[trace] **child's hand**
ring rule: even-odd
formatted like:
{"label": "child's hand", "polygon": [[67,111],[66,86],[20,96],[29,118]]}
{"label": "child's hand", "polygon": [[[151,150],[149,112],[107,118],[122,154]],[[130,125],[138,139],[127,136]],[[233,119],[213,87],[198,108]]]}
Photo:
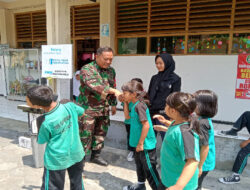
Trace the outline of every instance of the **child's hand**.
{"label": "child's hand", "polygon": [[249,143],[249,140],[245,140],[247,141],[244,141],[240,143],[240,147],[242,148],[246,147]]}
{"label": "child's hand", "polygon": [[170,126],[172,122],[170,120],[166,120],[164,116],[160,115],[155,115],[154,114],[153,119],[158,119],[160,123],[161,123],[167,126]]}
{"label": "child's hand", "polygon": [[118,97],[118,99],[120,102],[124,102],[124,95],[122,94],[121,93]]}
{"label": "child's hand", "polygon": [[201,176],[203,171],[202,172],[202,167],[200,168],[199,166],[199,176],[198,174],[199,178]]}
{"label": "child's hand", "polygon": [[138,144],[136,148],[136,152],[139,152],[144,150],[143,145],[144,144]]}
{"label": "child's hand", "polygon": [[169,129],[165,126],[161,125],[155,125],[153,126],[156,131],[161,131],[165,132]]}
{"label": "child's hand", "polygon": [[157,115],[159,114],[155,115],[154,114],[153,119],[157,119],[162,123],[163,123],[167,120],[161,115]]}
{"label": "child's hand", "polygon": [[184,189],[176,185],[174,185],[170,187],[165,190],[180,190]]}

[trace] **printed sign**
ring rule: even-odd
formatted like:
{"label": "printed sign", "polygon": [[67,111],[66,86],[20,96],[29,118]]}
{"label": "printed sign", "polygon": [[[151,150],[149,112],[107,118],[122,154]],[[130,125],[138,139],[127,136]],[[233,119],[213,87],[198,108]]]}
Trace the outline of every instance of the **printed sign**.
{"label": "printed sign", "polygon": [[72,44],[67,44],[63,45],[42,45],[42,77],[47,77],[64,79],[68,79],[72,78]]}
{"label": "printed sign", "polygon": [[104,36],[109,37],[109,24],[101,24],[101,36]]}
{"label": "printed sign", "polygon": [[250,99],[250,54],[240,54],[238,57],[238,61],[237,76],[236,87],[235,98],[244,99]]}

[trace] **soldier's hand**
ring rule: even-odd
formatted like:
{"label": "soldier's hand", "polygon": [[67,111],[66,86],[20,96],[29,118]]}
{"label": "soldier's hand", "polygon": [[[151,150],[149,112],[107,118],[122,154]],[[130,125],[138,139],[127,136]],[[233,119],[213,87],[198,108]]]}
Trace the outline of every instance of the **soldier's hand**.
{"label": "soldier's hand", "polygon": [[114,115],[116,114],[116,106],[112,106],[111,109],[111,114]]}

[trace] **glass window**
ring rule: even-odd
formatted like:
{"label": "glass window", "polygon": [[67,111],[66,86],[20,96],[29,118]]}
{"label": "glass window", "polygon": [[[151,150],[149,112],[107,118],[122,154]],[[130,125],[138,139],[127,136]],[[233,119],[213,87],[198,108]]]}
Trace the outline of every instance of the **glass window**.
{"label": "glass window", "polygon": [[220,34],[218,35],[203,35],[189,36],[188,45],[188,53],[191,54],[226,54],[228,53],[228,49],[229,35],[227,34]]}
{"label": "glass window", "polygon": [[18,44],[18,48],[23,48],[27,49],[32,48],[32,42],[19,42]]}
{"label": "glass window", "polygon": [[42,45],[47,45],[47,42],[45,41],[38,41],[34,42],[34,48],[41,48]]}
{"label": "glass window", "polygon": [[119,38],[118,41],[118,54],[146,54],[146,38]]}
{"label": "glass window", "polygon": [[240,34],[237,33],[233,35],[232,52],[232,54],[246,53],[250,53],[250,33]]}
{"label": "glass window", "polygon": [[150,52],[154,54],[166,53],[175,54],[184,54],[185,41],[185,37],[183,36],[176,36],[172,37],[152,37],[151,40],[151,50]]}

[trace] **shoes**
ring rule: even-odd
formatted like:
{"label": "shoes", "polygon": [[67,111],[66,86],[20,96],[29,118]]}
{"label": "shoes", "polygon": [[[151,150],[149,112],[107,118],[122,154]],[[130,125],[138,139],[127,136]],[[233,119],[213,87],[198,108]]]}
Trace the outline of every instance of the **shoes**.
{"label": "shoes", "polygon": [[130,162],[134,160],[134,152],[132,151],[130,151],[127,157],[127,160]]}
{"label": "shoes", "polygon": [[91,157],[90,162],[95,163],[102,166],[108,166],[108,162],[101,157],[93,157],[95,158],[92,158]]}
{"label": "shoes", "polygon": [[123,187],[123,190],[146,190],[146,188],[145,183],[141,184],[136,183],[136,184],[131,185]]}
{"label": "shoes", "polygon": [[240,176],[238,175],[231,174],[233,175],[228,177],[219,178],[219,182],[226,184],[233,184],[240,183]]}
{"label": "shoes", "polygon": [[237,136],[237,131],[235,129],[231,129],[228,131],[221,131],[221,134],[224,135]]}
{"label": "shoes", "polygon": [[91,159],[90,157],[90,162],[95,163],[102,166],[108,166],[108,162],[105,160],[100,156],[101,150],[92,150]]}

